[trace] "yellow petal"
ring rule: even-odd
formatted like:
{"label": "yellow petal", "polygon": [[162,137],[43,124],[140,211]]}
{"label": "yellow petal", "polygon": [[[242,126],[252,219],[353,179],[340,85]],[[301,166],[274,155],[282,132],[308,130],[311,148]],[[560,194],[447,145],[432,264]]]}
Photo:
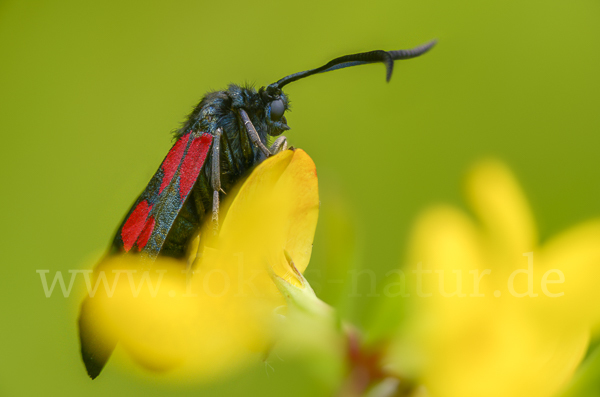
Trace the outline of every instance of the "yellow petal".
{"label": "yellow petal", "polygon": [[488,160],[475,166],[467,177],[466,191],[468,200],[489,236],[489,240],[497,254],[519,255],[523,253],[532,251],[536,248],[537,240],[537,234],[533,217],[527,201],[518,183],[508,168],[502,163],[492,160]]}
{"label": "yellow petal", "polygon": [[[207,247],[217,249],[224,255],[235,255],[248,264],[263,263],[263,267],[268,264],[274,267],[275,272],[282,277],[293,280],[294,276],[289,270],[282,252],[287,251],[300,271],[304,272],[310,259],[319,206],[317,174],[314,164],[308,155],[302,150],[286,151],[264,161],[225,201],[219,236],[213,236],[210,223],[206,223],[201,234],[199,253],[203,252]],[[205,269],[212,264],[205,264],[200,258],[200,268]],[[265,283],[274,291],[271,280]]]}
{"label": "yellow petal", "polygon": [[153,285],[161,282],[159,289],[142,288],[137,296],[132,295],[129,277],[120,277],[113,297],[99,296],[92,299],[95,319],[104,329],[107,340],[116,339],[135,361],[150,369],[159,370],[177,369],[176,376],[190,376],[196,380],[211,379],[228,373],[239,367],[263,357],[273,343],[276,330],[274,311],[286,302],[271,278],[273,272],[291,282],[300,283],[285,261],[284,250],[289,253],[300,270],[304,270],[308,264],[318,215],[318,185],[314,163],[304,151],[297,150],[283,152],[262,162],[238,188],[228,193],[222,207],[220,232],[215,236],[209,218],[189,252],[196,265],[193,275],[185,275],[185,263],[161,258],[149,265],[129,256],[111,258],[101,265],[101,269],[111,274],[118,270],[131,274],[137,287],[144,274],[152,279]]}
{"label": "yellow petal", "polygon": [[[415,286],[414,295],[418,297],[422,296],[431,296],[440,289],[440,276],[443,276],[444,286],[443,293],[451,294],[455,292],[461,295],[473,293],[473,283],[458,284],[458,271],[463,278],[472,279],[468,272],[472,270],[480,271],[485,263],[482,255],[478,231],[472,221],[463,213],[450,207],[444,207],[440,206],[423,213],[415,225],[411,240],[411,251],[409,261],[411,274],[415,275],[412,285]],[[416,275],[421,272],[417,269],[419,265],[424,272],[420,277],[421,283],[417,285]],[[488,282],[484,279],[480,285],[484,285]]]}
{"label": "yellow petal", "polygon": [[[245,323],[244,313],[233,313],[223,308],[224,298],[210,295],[210,291],[201,291],[197,294],[191,289],[187,290],[183,263],[174,260],[159,259],[149,268],[135,258],[127,257],[115,257],[104,262],[99,270],[106,272],[111,286],[119,274],[114,292],[111,296],[103,295],[92,298],[97,308],[95,321],[109,339],[118,340],[119,345],[138,363],[149,369],[160,371],[181,368],[177,376],[191,375],[209,378],[226,373],[244,363],[250,353],[240,347],[251,344],[261,337],[250,324]],[[201,356],[208,360],[198,360]]]}
{"label": "yellow petal", "polygon": [[[548,292],[553,295],[563,293],[564,295],[551,300],[553,314],[562,318],[567,322],[584,324],[597,330],[600,326],[600,306],[592,303],[600,301],[600,289],[597,282],[600,278],[600,220],[593,220],[572,228],[562,233],[551,240],[543,247],[540,260],[544,265],[543,272],[549,272],[547,279],[556,283],[549,282],[546,288]],[[560,273],[564,282],[559,283],[561,278]]]}

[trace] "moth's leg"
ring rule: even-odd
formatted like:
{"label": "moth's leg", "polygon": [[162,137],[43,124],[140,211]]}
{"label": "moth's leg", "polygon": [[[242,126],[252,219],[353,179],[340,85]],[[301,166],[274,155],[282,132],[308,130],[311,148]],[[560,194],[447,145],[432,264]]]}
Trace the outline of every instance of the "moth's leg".
{"label": "moth's leg", "polygon": [[224,159],[229,169],[229,172],[235,175],[239,175],[243,172],[239,168],[237,163],[234,159],[234,156],[232,151],[231,146],[227,138],[227,134],[223,133],[221,136],[221,145],[222,143],[221,154],[222,158]]}
{"label": "moth's leg", "polygon": [[212,156],[211,185],[213,189],[213,198],[212,219],[214,231],[216,233],[218,229],[219,198],[219,192],[221,192],[220,165],[220,150],[222,130],[223,129],[219,128],[216,131],[212,147]]}
{"label": "moth's leg", "polygon": [[[210,215],[212,196],[211,175],[207,176],[205,170],[201,170],[199,177],[192,190],[192,197],[187,198],[194,201],[194,202],[200,223]],[[197,249],[195,258],[190,261],[188,259],[188,264],[187,271],[197,266],[201,259],[202,255],[202,251],[200,251],[201,241],[204,237],[202,233],[201,233],[190,243],[192,247],[196,247]],[[212,143],[211,145],[211,151],[212,149]]]}
{"label": "moth's leg", "polygon": [[253,144],[257,146],[265,156],[265,157],[269,157],[271,154],[269,150],[260,140],[259,136],[248,115],[245,110],[240,108],[239,111],[241,117],[244,123],[244,125]]}
{"label": "moth's leg", "polygon": [[273,143],[269,148],[270,153],[273,155],[286,150],[288,149],[287,138],[284,136],[279,136]]}

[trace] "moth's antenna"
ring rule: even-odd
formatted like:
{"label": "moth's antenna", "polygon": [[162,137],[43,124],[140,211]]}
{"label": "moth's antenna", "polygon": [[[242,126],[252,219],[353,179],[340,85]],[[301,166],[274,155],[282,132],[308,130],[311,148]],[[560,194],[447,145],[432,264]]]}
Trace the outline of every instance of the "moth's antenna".
{"label": "moth's antenna", "polygon": [[267,91],[275,91],[290,83],[315,74],[327,72],[348,67],[372,63],[383,62],[386,67],[386,81],[390,81],[393,71],[394,61],[417,57],[429,51],[437,42],[437,40],[433,40],[425,44],[411,49],[405,50],[388,51],[378,50],[367,52],[348,55],[336,58],[324,65],[318,68],[296,73],[285,77],[267,87]]}

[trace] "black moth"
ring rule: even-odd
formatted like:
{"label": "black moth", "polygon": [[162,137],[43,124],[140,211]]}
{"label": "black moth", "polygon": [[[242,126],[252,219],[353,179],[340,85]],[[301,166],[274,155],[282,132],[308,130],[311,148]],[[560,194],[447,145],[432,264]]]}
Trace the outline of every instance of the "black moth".
{"label": "black moth", "polygon": [[[422,55],[435,45],[435,40],[425,44],[409,50],[385,51],[379,50],[339,57],[318,68],[292,74],[256,91],[252,88],[230,85],[227,90],[208,93],[195,108],[184,125],[176,134],[176,141],[150,182],[128,212],[116,233],[107,255],[114,255],[131,252],[153,261],[157,256],[184,257],[190,238],[207,216],[211,216],[214,226],[218,227],[219,204],[223,194],[262,160],[288,148],[286,137],[280,134],[290,129],[284,116],[289,100],[282,90],[285,85],[308,76],[353,66],[382,62],[386,67],[386,80],[390,80],[395,60],[409,59]],[[82,305],[79,324],[82,357],[89,375],[93,379],[98,376],[114,349],[116,342],[107,342],[97,332],[87,298]],[[276,137],[272,143],[268,146],[269,137]]]}

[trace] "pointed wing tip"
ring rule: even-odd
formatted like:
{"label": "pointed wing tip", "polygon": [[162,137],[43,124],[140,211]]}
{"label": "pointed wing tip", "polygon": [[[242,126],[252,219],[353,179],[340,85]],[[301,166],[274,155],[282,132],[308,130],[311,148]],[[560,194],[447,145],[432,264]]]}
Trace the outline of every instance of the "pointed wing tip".
{"label": "pointed wing tip", "polygon": [[85,348],[84,342],[82,340],[81,355],[87,374],[93,380],[97,378],[100,374],[105,366],[111,354],[112,349],[103,350],[99,352],[101,354],[94,354],[89,351]]}
{"label": "pointed wing tip", "polygon": [[93,380],[97,378],[103,369],[105,365],[106,361],[102,362],[97,362],[94,358],[89,356],[85,356],[82,350],[82,356],[83,360],[88,376]]}
{"label": "pointed wing tip", "polygon": [[116,346],[116,341],[101,332],[95,323],[94,308],[91,299],[84,299],[78,321],[81,357],[86,369],[87,373],[92,380],[98,377],[106,364]]}

